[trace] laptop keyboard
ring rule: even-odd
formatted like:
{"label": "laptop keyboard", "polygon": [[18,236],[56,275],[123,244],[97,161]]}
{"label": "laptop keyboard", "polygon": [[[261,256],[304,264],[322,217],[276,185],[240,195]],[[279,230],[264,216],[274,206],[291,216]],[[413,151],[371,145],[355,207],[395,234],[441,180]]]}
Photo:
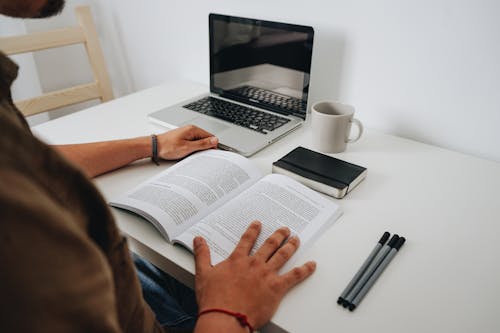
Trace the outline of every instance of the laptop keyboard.
{"label": "laptop keyboard", "polygon": [[264,104],[271,106],[280,108],[290,112],[304,113],[306,109],[306,103],[301,99],[296,98],[276,93],[275,92],[256,87],[246,85],[230,90],[232,93],[250,98],[259,101],[259,103]]}
{"label": "laptop keyboard", "polygon": [[272,131],[282,126],[291,120],[289,119],[253,109],[244,106],[208,96],[204,98],[186,105],[184,107],[188,109],[220,119],[228,121],[235,124],[264,134],[268,131]]}

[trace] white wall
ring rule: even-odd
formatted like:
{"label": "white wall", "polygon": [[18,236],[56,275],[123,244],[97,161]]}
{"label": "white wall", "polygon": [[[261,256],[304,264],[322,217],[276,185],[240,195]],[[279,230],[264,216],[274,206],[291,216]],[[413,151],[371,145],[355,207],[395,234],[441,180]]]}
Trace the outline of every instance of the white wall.
{"label": "white wall", "polygon": [[367,126],[426,142],[500,161],[500,131],[496,131],[500,124],[500,10],[500,1],[464,1],[450,0],[432,1],[370,0],[330,1],[311,0],[307,1],[277,0],[240,1],[230,0],[208,1],[154,1],[144,2],[115,0],[115,10],[129,63],[136,87],[141,89],[173,77],[181,77],[208,83],[208,48],[207,15],[210,11],[311,25],[316,30],[311,89],[311,102],[321,99],[338,99],[355,105],[359,117]]}
{"label": "white wall", "polygon": [[[117,95],[146,88],[170,79],[183,78],[208,84],[208,12],[214,12],[310,25],[316,30],[313,60],[310,103],[321,99],[336,99],[353,104],[357,109],[357,116],[366,126],[478,156],[500,161],[500,131],[495,131],[500,123],[500,19],[500,1],[490,0],[381,0],[377,1],[343,0],[255,0],[251,1],[235,0],[156,0],[140,1],[132,0],[82,1],[70,0],[63,17],[51,19],[54,25],[73,18],[72,7],[75,3],[91,3],[96,18],[102,44]],[[36,57],[39,71],[52,73],[60,67],[60,60],[55,55],[46,58]],[[28,23],[29,31],[41,29],[49,23]],[[40,74],[43,87],[55,83],[53,75],[46,81]]]}

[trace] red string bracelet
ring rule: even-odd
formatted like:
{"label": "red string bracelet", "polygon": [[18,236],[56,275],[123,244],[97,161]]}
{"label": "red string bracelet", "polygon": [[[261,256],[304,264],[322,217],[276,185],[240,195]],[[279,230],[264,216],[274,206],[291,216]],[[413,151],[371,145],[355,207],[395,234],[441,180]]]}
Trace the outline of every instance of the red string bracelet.
{"label": "red string bracelet", "polygon": [[207,309],[200,312],[199,311],[198,317],[199,317],[207,313],[217,312],[226,314],[235,317],[239,322],[242,327],[248,327],[250,331],[251,332],[255,331],[249,322],[247,316],[243,314],[223,309],[215,308],[210,308],[212,309]]}

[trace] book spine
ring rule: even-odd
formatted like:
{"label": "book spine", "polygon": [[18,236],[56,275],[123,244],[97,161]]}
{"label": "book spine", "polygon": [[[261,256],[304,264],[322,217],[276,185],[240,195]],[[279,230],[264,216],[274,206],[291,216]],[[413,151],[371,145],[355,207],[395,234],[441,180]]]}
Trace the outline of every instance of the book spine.
{"label": "book spine", "polygon": [[302,176],[287,170],[273,163],[272,170],[273,173],[281,174],[289,177],[307,186],[312,189],[317,191],[339,199],[343,198],[347,192],[347,186],[341,189],[331,186],[325,184]]}

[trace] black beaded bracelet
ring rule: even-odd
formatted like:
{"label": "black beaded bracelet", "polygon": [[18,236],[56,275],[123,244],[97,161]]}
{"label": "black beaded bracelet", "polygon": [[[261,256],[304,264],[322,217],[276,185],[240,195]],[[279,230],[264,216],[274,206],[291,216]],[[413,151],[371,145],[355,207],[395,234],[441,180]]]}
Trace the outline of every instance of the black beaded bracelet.
{"label": "black beaded bracelet", "polygon": [[152,136],[151,134],[152,144],[152,155],[151,160],[157,165],[159,165],[158,148],[158,143],[157,136],[153,134]]}

